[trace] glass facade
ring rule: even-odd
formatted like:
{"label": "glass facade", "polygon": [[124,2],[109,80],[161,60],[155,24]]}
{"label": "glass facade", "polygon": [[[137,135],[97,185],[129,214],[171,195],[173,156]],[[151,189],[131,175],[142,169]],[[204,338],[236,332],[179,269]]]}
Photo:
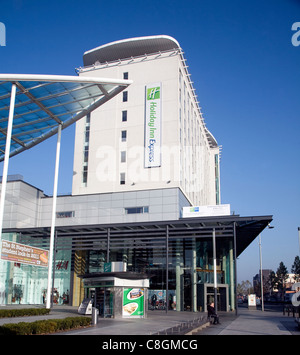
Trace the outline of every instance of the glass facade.
{"label": "glass facade", "polygon": [[[114,250],[110,251],[109,260],[119,262],[121,261],[126,263],[128,272],[133,272],[147,275],[150,281],[150,286],[148,295],[149,299],[149,307],[151,310],[152,304],[151,297],[155,293],[157,297],[157,308],[165,308],[167,302],[170,309],[175,309],[179,311],[202,311],[206,310],[206,306],[209,299],[204,300],[204,293],[209,294],[214,282],[213,261],[213,251],[212,238],[179,238],[168,243],[168,279],[167,281],[166,260],[166,248],[154,247],[155,241],[149,241],[149,248],[131,248]],[[235,286],[234,273],[233,245],[232,238],[217,238],[217,279],[218,287],[228,290],[220,303],[223,310],[235,309],[234,284]],[[85,273],[87,274],[104,272],[104,265],[107,259],[107,251],[85,251]],[[166,300],[166,283],[168,280],[168,300]]]}
{"label": "glass facade", "polygon": [[[0,260],[0,305],[9,304],[45,304],[46,300],[47,290],[48,270],[47,268],[18,263]],[[53,291],[53,304],[69,304],[71,267],[71,250],[61,250],[56,253],[55,260],[55,279]],[[3,239],[11,241],[18,241],[17,235],[13,234],[4,234]]]}
{"label": "glass facade", "polygon": [[[53,304],[74,304],[75,297],[79,305],[83,298],[88,296],[89,290],[83,288],[82,283],[83,274],[103,273],[105,262],[121,261],[126,263],[127,271],[146,275],[150,282],[148,297],[149,308],[153,307],[151,298],[155,293],[157,299],[155,307],[163,309],[167,306],[171,309],[179,311],[205,311],[210,298],[213,294],[214,273],[213,266],[213,244],[212,237],[179,237],[168,240],[168,259],[166,253],[166,239],[145,239],[142,247],[137,243],[125,248],[120,245],[109,249],[109,255],[107,255],[107,245],[99,243],[94,249],[78,250],[58,250],[55,256],[55,277],[53,293]],[[0,261],[0,304],[45,304],[47,288],[47,268],[9,262]],[[217,273],[218,293],[222,299],[217,303],[225,310],[235,309],[233,239],[229,237],[216,237]],[[16,234],[6,234],[4,239],[18,241]],[[167,273],[167,259],[168,261],[168,276]],[[37,244],[37,238],[33,241]]]}

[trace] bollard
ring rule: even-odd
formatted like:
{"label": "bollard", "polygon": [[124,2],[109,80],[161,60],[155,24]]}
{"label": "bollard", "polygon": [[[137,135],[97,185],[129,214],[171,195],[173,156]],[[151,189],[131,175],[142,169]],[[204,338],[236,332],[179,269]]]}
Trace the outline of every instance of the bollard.
{"label": "bollard", "polygon": [[98,321],[98,317],[99,311],[97,308],[93,307],[92,310],[92,325],[97,325]]}

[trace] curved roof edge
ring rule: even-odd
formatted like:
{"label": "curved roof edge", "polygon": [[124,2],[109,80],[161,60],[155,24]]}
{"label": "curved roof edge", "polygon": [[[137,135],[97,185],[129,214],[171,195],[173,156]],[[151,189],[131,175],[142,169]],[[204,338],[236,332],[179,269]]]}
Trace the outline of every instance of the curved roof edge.
{"label": "curved roof edge", "polygon": [[132,80],[118,79],[110,78],[88,77],[64,75],[55,75],[25,74],[0,74],[0,81],[12,82],[17,81],[26,81],[49,82],[55,82],[59,83],[64,82],[88,84],[95,84],[99,85],[106,84],[114,84],[126,87],[132,83]]}
{"label": "curved roof edge", "polygon": [[218,146],[218,145],[217,141],[213,135],[207,128],[206,126],[205,128],[207,136],[207,138],[209,142],[211,148],[217,148]]}
{"label": "curved roof edge", "polygon": [[83,56],[84,66],[89,66],[95,64],[97,61],[101,63],[109,62],[143,55],[151,54],[164,51],[176,49],[181,48],[177,40],[170,36],[164,35],[158,35],[156,36],[148,36],[131,38],[115,41],[90,50],[86,51]]}

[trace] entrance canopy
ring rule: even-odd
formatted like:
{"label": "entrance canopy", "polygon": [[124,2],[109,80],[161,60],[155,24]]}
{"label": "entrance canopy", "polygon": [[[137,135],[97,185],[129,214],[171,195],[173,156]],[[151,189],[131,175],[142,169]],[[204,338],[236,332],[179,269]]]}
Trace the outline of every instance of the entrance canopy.
{"label": "entrance canopy", "polygon": [[[214,230],[216,234],[217,239],[227,238],[236,239],[236,255],[239,256],[248,246],[272,221],[273,216],[252,216],[244,217],[236,215],[227,216],[184,218],[178,220],[166,221],[141,222],[105,225],[82,225],[56,226],[57,239],[56,250],[101,250],[105,251],[131,248],[143,250],[154,249],[165,250],[166,244],[166,236],[170,242],[182,238],[186,240],[193,238],[211,238]],[[45,236],[49,236],[49,227],[41,227],[37,228],[22,228],[4,229],[5,233],[19,233],[21,243],[34,245],[39,248],[46,244]]]}
{"label": "entrance canopy", "polygon": [[46,75],[0,74],[0,162],[4,159],[12,86],[15,84],[16,90],[10,152],[10,157],[34,146],[57,133],[60,125],[62,130],[67,127],[107,101],[119,93],[131,84],[130,80],[108,79],[89,77]]}
{"label": "entrance canopy", "polygon": [[56,205],[61,135],[61,131],[103,104],[125,89],[132,82],[127,80],[104,79],[91,77],[40,75],[8,74],[0,74],[0,161],[4,160],[0,204],[0,251],[4,210],[9,158],[10,157],[34,146],[57,133],[57,139],[53,197],[52,216],[49,253],[48,274],[47,308],[50,308],[51,279],[52,274]]}

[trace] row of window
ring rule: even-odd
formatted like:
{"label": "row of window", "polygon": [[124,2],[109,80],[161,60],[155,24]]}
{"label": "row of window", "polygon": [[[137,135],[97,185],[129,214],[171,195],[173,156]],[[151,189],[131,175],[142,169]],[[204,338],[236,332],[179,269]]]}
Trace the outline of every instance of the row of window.
{"label": "row of window", "polygon": [[[149,213],[149,206],[143,206],[139,207],[132,207],[124,208],[125,212],[125,214],[138,214]],[[60,212],[56,212],[56,218],[70,218],[75,217],[75,211],[64,211]]]}
{"label": "row of window", "polygon": [[[85,125],[84,140],[83,162],[82,179],[82,181],[85,186],[87,185],[88,171],[88,159],[89,151],[90,129],[90,115],[89,113],[86,117]],[[126,142],[127,138],[127,132],[128,131],[124,130],[121,133],[121,140],[122,142]],[[127,110],[123,110],[125,111],[122,111],[122,122],[127,122]],[[123,91],[123,102],[127,102],[128,100],[128,93],[127,91]],[[126,152],[122,152],[121,155],[121,162],[126,162]],[[127,80],[129,76],[128,72],[124,72],[123,75],[123,79]],[[125,179],[122,183],[122,184],[125,183]]]}

